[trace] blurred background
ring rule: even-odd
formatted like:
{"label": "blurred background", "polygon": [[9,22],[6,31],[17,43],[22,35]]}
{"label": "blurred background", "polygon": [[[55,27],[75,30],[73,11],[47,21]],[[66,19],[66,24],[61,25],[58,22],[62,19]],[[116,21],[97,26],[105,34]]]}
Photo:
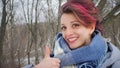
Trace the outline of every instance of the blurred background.
{"label": "blurred background", "polygon": [[[35,64],[39,63],[44,56],[45,45],[46,46],[47,44],[50,48],[52,53],[53,50],[54,44],[54,39],[56,34],[60,31],[60,26],[59,28],[60,20],[59,22],[60,16],[60,7],[63,3],[67,1],[68,0],[0,0],[0,68],[20,68],[25,65],[28,64]],[[120,48],[120,0],[92,0],[98,8],[102,20],[102,24],[104,28],[104,37],[109,41],[110,41],[118,47]]]}

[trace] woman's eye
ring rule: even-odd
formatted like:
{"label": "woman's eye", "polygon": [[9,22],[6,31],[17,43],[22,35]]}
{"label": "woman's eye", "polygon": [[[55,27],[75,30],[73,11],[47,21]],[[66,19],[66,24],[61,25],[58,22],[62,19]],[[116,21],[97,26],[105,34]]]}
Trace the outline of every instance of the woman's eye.
{"label": "woman's eye", "polygon": [[73,28],[76,28],[80,26],[80,24],[73,24]]}
{"label": "woman's eye", "polygon": [[63,26],[62,25],[61,30],[65,30],[66,28],[67,27]]}

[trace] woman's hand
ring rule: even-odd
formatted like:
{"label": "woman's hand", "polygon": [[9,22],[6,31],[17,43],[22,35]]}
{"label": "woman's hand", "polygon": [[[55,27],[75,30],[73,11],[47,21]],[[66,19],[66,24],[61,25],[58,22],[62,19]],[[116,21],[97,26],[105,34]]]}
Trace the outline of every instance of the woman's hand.
{"label": "woman's hand", "polygon": [[51,58],[50,55],[50,48],[49,50],[48,46],[46,46],[45,58],[38,64],[34,66],[36,67],[33,68],[59,68],[60,66],[60,60],[57,58]]}

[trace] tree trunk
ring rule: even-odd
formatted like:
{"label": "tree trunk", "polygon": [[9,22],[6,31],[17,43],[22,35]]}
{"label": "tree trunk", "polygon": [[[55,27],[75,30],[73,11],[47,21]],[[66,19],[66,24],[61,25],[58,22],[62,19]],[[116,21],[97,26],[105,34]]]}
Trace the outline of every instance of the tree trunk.
{"label": "tree trunk", "polygon": [[7,23],[6,22],[7,13],[6,12],[6,0],[2,0],[3,7],[2,10],[2,17],[1,21],[0,34],[0,68],[2,68],[3,58],[3,47],[4,39],[6,28]]}

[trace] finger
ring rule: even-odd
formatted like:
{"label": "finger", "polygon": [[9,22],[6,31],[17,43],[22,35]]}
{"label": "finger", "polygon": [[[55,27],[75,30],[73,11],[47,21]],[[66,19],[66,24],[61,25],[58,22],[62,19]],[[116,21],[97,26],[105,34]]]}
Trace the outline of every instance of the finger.
{"label": "finger", "polygon": [[52,61],[51,63],[53,67],[59,67],[60,65],[61,64],[55,61]]}
{"label": "finger", "polygon": [[57,58],[53,58],[53,59],[56,63],[60,63],[61,61]]}
{"label": "finger", "polygon": [[52,67],[56,68],[60,68],[60,64],[57,64]]}
{"label": "finger", "polygon": [[60,63],[55,63],[55,67],[60,67]]}
{"label": "finger", "polygon": [[45,58],[49,58],[50,56],[50,50],[48,46],[45,46],[45,50],[46,48],[45,53]]}

